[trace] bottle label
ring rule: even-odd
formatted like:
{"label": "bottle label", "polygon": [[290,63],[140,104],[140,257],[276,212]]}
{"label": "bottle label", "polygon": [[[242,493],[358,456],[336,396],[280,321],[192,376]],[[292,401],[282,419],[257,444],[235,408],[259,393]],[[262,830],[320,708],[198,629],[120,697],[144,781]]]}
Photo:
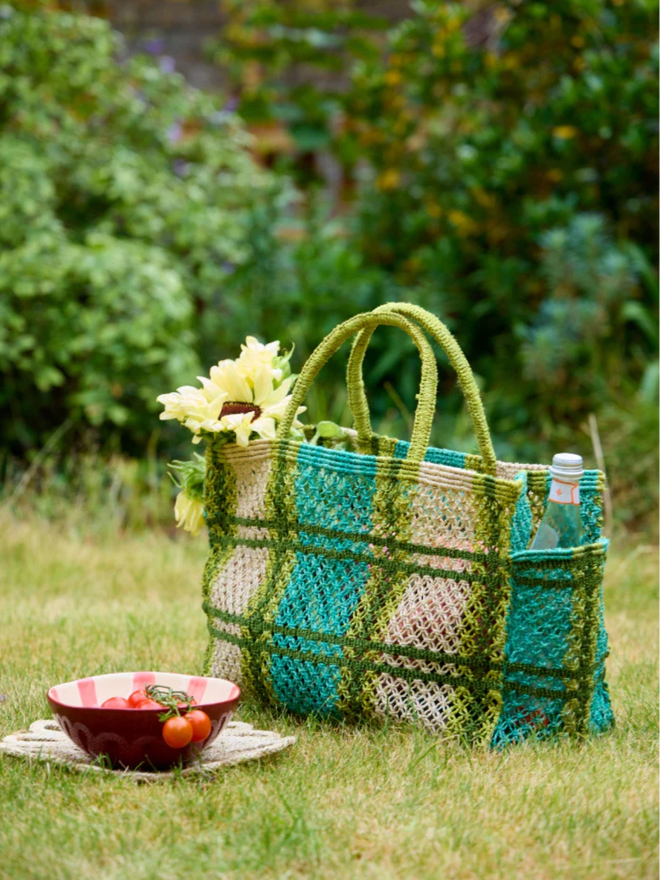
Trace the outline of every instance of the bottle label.
{"label": "bottle label", "polygon": [[553,477],[550,491],[549,500],[561,504],[571,504],[580,506],[580,498],[579,483],[565,482]]}

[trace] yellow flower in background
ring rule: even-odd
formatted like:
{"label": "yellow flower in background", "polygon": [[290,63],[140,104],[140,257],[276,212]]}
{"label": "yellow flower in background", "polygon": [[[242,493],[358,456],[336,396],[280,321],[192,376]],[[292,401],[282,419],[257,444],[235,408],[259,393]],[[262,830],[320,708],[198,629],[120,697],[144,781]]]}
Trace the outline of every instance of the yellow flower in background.
{"label": "yellow flower in background", "polygon": [[509,51],[501,57],[501,65],[504,70],[515,70],[521,66],[522,60],[520,53]]}
{"label": "yellow flower in background", "polygon": [[461,15],[453,13],[450,10],[445,17],[444,26],[447,33],[452,33],[457,32],[461,28],[462,20]]}
{"label": "yellow flower in background", "polygon": [[568,125],[561,125],[553,128],[552,132],[554,136],[563,139],[570,139],[574,137],[578,134],[578,130],[576,127]]}
{"label": "yellow flower in background", "polygon": [[401,83],[403,78],[401,72],[398,70],[394,70],[390,69],[385,73],[384,78],[385,83],[389,86],[395,86]]}
{"label": "yellow flower in background", "polygon": [[476,202],[482,207],[486,209],[490,209],[495,205],[496,201],[493,195],[489,193],[481,187],[473,187],[471,190]]}
{"label": "yellow flower in background", "polygon": [[447,215],[449,220],[456,229],[459,235],[464,236],[468,236],[477,230],[477,224],[466,214],[458,210],[450,210]]}
{"label": "yellow flower in background", "polygon": [[499,57],[497,53],[490,50],[488,50],[483,53],[484,64],[487,70],[491,70],[497,67],[499,61]]}
{"label": "yellow flower in background", "polygon": [[184,490],[177,495],[174,511],[177,527],[182,528],[194,535],[198,535],[204,523],[204,514],[202,502],[191,498]]}
{"label": "yellow flower in background", "polygon": [[400,182],[401,175],[397,169],[391,168],[384,171],[377,179],[376,183],[379,188],[384,191],[392,190],[397,188]]}

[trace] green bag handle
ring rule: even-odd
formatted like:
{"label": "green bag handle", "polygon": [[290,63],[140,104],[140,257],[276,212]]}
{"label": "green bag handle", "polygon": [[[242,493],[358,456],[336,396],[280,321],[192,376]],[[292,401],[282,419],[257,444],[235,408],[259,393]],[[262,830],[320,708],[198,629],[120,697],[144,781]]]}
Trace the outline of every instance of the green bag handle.
{"label": "green bag handle", "polygon": [[[468,361],[458,343],[446,326],[434,315],[421,307],[406,303],[389,303],[375,309],[372,314],[400,314],[413,319],[436,340],[445,352],[458,377],[459,384],[464,394],[472,420],[485,472],[495,476],[497,462],[481,397]],[[370,449],[372,432],[362,373],[363,361],[373,331],[366,327],[357,336],[350,355],[347,374],[349,405],[354,415],[360,449]]]}
{"label": "green bag handle", "polygon": [[[331,333],[326,336],[308,358],[294,386],[291,398],[277,431],[277,439],[286,439],[294,421],[296,413],[306,396],[314,380],[321,369],[346,340],[360,331],[368,331],[369,339],[378,325],[398,326],[410,335],[419,351],[422,363],[422,371],[418,405],[415,415],[410,446],[406,459],[417,464],[424,459],[429,446],[437,392],[438,379],[436,358],[426,336],[419,327],[394,310],[386,310],[359,314],[338,325]],[[349,400],[353,400],[357,408],[353,413],[354,419],[361,424],[370,424],[367,399],[362,386],[362,394],[351,394],[349,388]]]}

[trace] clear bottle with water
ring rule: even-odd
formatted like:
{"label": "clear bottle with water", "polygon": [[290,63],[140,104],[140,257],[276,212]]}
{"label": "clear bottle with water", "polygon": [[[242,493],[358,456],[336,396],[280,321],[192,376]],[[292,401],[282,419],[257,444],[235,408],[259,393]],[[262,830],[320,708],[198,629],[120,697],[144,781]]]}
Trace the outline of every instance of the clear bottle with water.
{"label": "clear bottle with water", "polygon": [[529,549],[539,550],[574,547],[583,543],[583,531],[580,510],[580,480],[583,474],[583,461],[581,456],[569,453],[554,454],[551,470],[552,482],[546,511]]}

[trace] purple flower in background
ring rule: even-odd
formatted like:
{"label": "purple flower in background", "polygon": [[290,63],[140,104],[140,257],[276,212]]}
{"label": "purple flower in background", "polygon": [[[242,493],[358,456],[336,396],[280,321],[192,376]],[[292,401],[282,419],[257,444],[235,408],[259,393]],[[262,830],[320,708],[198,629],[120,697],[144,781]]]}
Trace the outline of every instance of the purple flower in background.
{"label": "purple flower in background", "polygon": [[159,60],[159,66],[162,72],[167,73],[173,73],[175,70],[175,62],[173,57],[169,56],[162,56]]}
{"label": "purple flower in background", "polygon": [[183,178],[188,174],[189,163],[182,159],[176,159],[173,164],[173,170],[178,177]]}
{"label": "purple flower in background", "polygon": [[237,108],[239,103],[238,98],[234,97],[229,97],[225,103],[223,109],[227,112],[235,112]]}
{"label": "purple flower in background", "polygon": [[154,55],[158,55],[162,53],[164,48],[164,42],[161,38],[157,38],[146,41],[144,45],[145,51],[149,54]]}
{"label": "purple flower in background", "polygon": [[167,130],[166,134],[167,138],[170,142],[175,143],[179,141],[182,137],[183,131],[181,123],[177,121],[172,124]]}
{"label": "purple flower in background", "polygon": [[227,274],[231,274],[235,271],[236,267],[234,263],[227,261],[223,261],[222,266],[223,271]]}

